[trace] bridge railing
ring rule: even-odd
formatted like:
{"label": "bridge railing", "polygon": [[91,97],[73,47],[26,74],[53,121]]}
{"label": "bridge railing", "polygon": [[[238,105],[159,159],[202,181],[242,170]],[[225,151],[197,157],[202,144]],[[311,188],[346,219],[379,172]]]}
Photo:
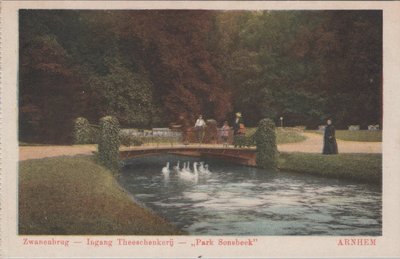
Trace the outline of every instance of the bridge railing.
{"label": "bridge railing", "polygon": [[182,143],[182,133],[178,131],[174,131],[167,128],[163,129],[142,130],[142,129],[138,130],[124,129],[121,130],[121,135],[127,135],[133,140],[131,141],[134,146],[149,145],[153,146],[168,145],[172,146],[177,145]]}
{"label": "bridge railing", "polygon": [[122,129],[121,133],[125,135],[129,135],[133,140],[133,144],[138,146],[142,145],[147,146],[166,146],[164,145],[172,146],[176,145],[205,144],[218,144],[222,145],[226,143],[226,144],[231,145],[234,143],[234,135],[232,129],[226,131],[221,128],[211,127],[207,127],[202,130],[196,130],[195,128],[179,129],[160,128],[149,130],[138,130]]}
{"label": "bridge railing", "polygon": [[[183,134],[182,139],[184,143],[193,143],[214,144],[221,144],[221,145],[225,143],[229,144],[233,144],[233,139],[234,134],[232,129],[226,131],[221,128],[210,128],[206,127],[206,128],[202,130],[198,130],[194,128],[190,128],[183,131]],[[226,139],[225,141],[225,137],[226,135]]]}

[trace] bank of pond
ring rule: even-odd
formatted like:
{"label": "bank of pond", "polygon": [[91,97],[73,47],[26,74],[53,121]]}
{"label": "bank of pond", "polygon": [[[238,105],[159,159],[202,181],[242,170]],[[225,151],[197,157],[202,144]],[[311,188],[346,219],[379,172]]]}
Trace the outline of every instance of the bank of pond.
{"label": "bank of pond", "polygon": [[[297,221],[307,227],[308,222],[319,221],[323,225],[332,225],[332,215],[338,213],[362,232],[353,231],[354,233],[376,235],[380,235],[381,223],[380,214],[382,158],[377,154],[341,154],[337,156],[324,156],[316,154],[290,153],[281,153],[279,161],[280,172],[261,174],[262,170],[213,161],[209,162],[211,171],[214,175],[208,178],[200,178],[198,184],[183,182],[172,172],[167,182],[161,171],[166,161],[170,161],[172,169],[179,157],[169,157],[147,158],[141,161],[131,161],[122,171],[119,179],[115,179],[110,171],[97,164],[92,156],[61,157],[22,161],[19,167],[19,234],[30,235],[174,235],[197,234],[248,234],[244,230],[261,235],[305,235],[348,234],[340,225],[334,229],[327,229],[308,232],[307,228],[295,226]],[[344,212],[329,211],[338,205],[349,210],[353,200],[366,195],[371,199],[358,204],[359,215],[354,218]],[[301,218],[290,214],[293,207],[288,203],[299,203],[299,198],[308,200],[314,213],[304,213],[303,208],[299,210],[299,214],[307,214],[309,218]],[[228,211],[214,211],[215,207],[222,208],[222,203],[228,209],[243,205],[245,209],[237,207],[241,212],[234,218],[228,219],[221,217]],[[286,171],[306,172],[330,177],[312,176],[311,180],[303,180],[303,174],[294,174]],[[187,204],[182,204],[183,200],[175,200],[180,196],[162,197],[164,191],[171,191],[171,195],[185,195]],[[284,200],[281,195],[265,196],[270,192],[279,189],[287,192]],[[332,207],[318,209],[318,199],[325,199]],[[203,211],[202,217],[195,223],[190,223],[199,211]],[[190,158],[183,158],[182,162],[188,159],[192,169],[194,160]],[[276,229],[273,231],[256,232],[269,227]],[[349,197],[342,196],[342,191],[351,193]],[[298,191],[305,193],[303,197],[296,197]],[[220,222],[237,222],[231,226]],[[160,191],[159,195],[149,192],[154,190]],[[376,206],[369,211],[370,202]],[[161,196],[166,202],[154,199]],[[211,210],[202,210],[204,206],[208,206]],[[249,193],[254,189],[258,194]],[[168,214],[160,213],[159,208]],[[230,170],[222,170],[228,166]],[[344,177],[351,179],[349,183]]]}

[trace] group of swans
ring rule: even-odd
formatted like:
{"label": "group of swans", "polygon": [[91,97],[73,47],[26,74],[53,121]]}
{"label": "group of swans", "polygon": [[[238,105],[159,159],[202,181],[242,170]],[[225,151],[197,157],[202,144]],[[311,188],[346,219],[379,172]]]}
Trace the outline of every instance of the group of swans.
{"label": "group of swans", "polygon": [[[193,169],[191,169],[191,167],[190,162],[184,162],[182,168],[180,168],[180,163],[179,160],[175,166],[174,165],[172,171],[178,175],[178,177],[184,180],[193,181],[197,181],[200,175],[205,176],[206,176],[210,174],[209,168],[208,164],[204,164],[204,162],[199,162],[201,163],[195,162],[193,164]],[[169,169],[170,164],[171,163],[167,162],[166,166],[162,168],[162,174],[163,172],[164,177],[168,178],[171,172],[170,167]]]}

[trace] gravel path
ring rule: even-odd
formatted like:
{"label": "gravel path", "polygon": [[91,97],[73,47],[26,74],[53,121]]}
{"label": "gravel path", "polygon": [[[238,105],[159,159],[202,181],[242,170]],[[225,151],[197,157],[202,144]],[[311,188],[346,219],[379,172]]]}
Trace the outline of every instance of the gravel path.
{"label": "gravel path", "polygon": [[[40,159],[40,158],[62,156],[71,156],[81,154],[90,154],[97,149],[96,145],[75,145],[71,146],[23,146],[19,147],[19,160]],[[278,150],[282,152],[295,152],[318,153],[322,153],[322,135],[313,133],[301,133],[308,138],[305,141],[297,143],[282,144],[278,145]],[[339,153],[382,153],[382,142],[361,142],[337,140]],[[203,146],[212,147],[217,145],[201,145]],[[221,144],[216,146],[221,148]]]}
{"label": "gravel path", "polygon": [[96,145],[76,145],[72,146],[23,146],[19,147],[19,160],[39,159],[47,157],[66,156],[71,156],[81,154],[90,154],[97,149]]}

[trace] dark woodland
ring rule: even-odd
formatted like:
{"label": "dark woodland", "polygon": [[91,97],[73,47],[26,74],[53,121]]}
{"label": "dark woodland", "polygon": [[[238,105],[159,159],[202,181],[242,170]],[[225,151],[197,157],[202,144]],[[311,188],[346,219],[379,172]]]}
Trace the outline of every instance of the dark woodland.
{"label": "dark woodland", "polygon": [[255,126],[263,118],[270,118],[278,124],[280,116],[284,118],[285,126],[304,125],[311,129],[323,123],[330,116],[338,129],[357,124],[364,128],[370,124],[382,124],[382,12],[372,10],[350,11],[204,11],[188,10],[108,11],[51,10],[20,10],[19,17],[19,135],[21,141],[48,143],[70,143],[73,121],[76,117],[85,117],[93,124],[98,124],[99,119],[106,115],[115,115],[123,127],[146,128],[165,126],[180,119],[191,125],[200,113],[207,119],[215,119],[220,124],[225,120],[231,120],[237,110],[243,114],[246,126]]}

